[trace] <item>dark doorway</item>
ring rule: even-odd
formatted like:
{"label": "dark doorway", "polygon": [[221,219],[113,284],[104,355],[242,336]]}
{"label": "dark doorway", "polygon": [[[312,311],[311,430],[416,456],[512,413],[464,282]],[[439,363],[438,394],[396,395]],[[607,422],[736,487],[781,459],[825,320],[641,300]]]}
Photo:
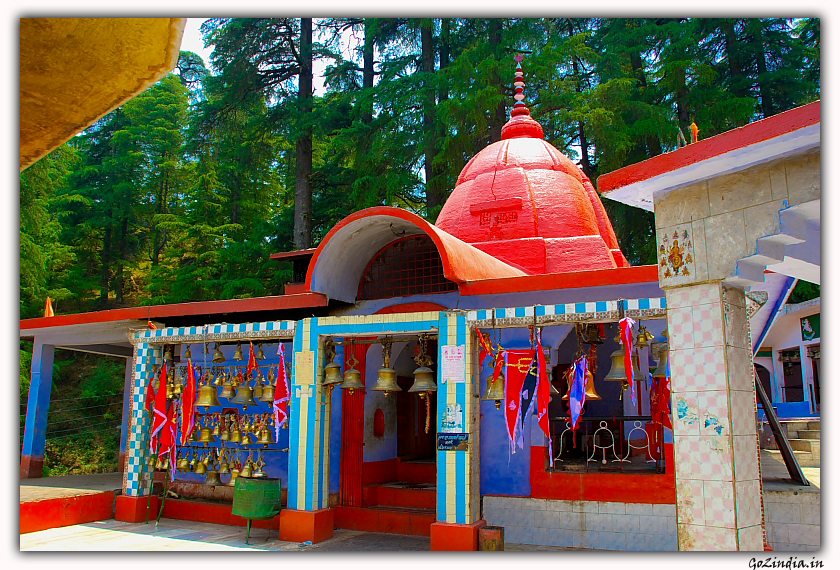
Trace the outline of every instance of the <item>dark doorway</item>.
{"label": "dark doorway", "polygon": [[427,434],[425,429],[427,415],[426,400],[421,398],[415,393],[408,392],[415,379],[406,377],[398,377],[397,382],[402,391],[396,393],[397,399],[397,456],[402,461],[429,459],[434,460],[436,424],[437,397],[435,392],[430,392],[428,409],[429,417],[429,429]]}
{"label": "dark doorway", "polygon": [[762,386],[766,394],[772,403],[773,400],[773,394],[772,389],[771,376],[768,370],[763,366],[757,363],[755,366],[756,373],[760,380]]}
{"label": "dark doorway", "polygon": [[817,345],[813,347],[809,347],[809,356],[811,360],[813,372],[812,400],[814,407],[814,412],[818,414],[820,413],[820,345]]}
{"label": "dark doorway", "polygon": [[804,401],[804,395],[802,370],[799,353],[799,349],[788,349],[781,352],[784,376],[784,392],[785,402],[800,402]]}

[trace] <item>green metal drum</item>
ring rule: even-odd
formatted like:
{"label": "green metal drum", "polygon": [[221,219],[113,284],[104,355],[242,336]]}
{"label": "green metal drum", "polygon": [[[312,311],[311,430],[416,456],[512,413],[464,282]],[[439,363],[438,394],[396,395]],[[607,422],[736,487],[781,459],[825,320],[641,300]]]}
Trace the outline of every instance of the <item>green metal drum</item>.
{"label": "green metal drum", "polygon": [[251,521],[255,519],[259,520],[272,518],[281,511],[281,479],[264,477],[256,478],[246,478],[241,476],[236,479],[234,491],[232,514],[242,517],[247,519],[248,530],[246,540],[247,545],[250,535]]}

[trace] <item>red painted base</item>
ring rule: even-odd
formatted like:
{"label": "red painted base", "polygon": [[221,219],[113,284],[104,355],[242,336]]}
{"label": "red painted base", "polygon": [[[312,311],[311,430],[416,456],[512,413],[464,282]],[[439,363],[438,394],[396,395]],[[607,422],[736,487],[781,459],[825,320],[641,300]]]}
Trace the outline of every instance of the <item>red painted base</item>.
{"label": "red painted base", "polygon": [[322,542],[332,537],[334,529],[334,509],[323,509],[315,511],[308,511],[285,509],[279,514],[279,540],[298,542],[310,541],[314,543]]}
{"label": "red painted base", "polygon": [[35,501],[20,504],[20,534],[85,523],[114,518],[114,491],[100,493]]}
{"label": "red painted base", "polygon": [[381,510],[375,507],[367,508],[338,506],[333,509],[335,513],[335,524],[336,528],[369,532],[376,532],[420,536],[430,536],[430,528],[435,520],[434,510],[429,509],[418,509],[411,511],[406,509],[399,511],[389,510],[387,506]]}
{"label": "red painted base", "polygon": [[151,497],[151,509],[149,509],[149,496],[143,496],[137,497],[124,495],[119,495],[116,499],[116,505],[114,518],[119,521],[133,523],[146,522],[148,509],[148,520],[156,520],[159,510],[159,497],[155,495]]}
{"label": "red painted base", "polygon": [[479,529],[487,524],[485,520],[480,520],[475,523],[469,524],[461,524],[440,522],[436,522],[431,525],[431,551],[477,551],[479,545],[478,541]]}
{"label": "red painted base", "polygon": [[42,456],[33,456],[26,455],[21,456],[20,473],[20,479],[33,478],[41,478],[43,473],[44,457]]}

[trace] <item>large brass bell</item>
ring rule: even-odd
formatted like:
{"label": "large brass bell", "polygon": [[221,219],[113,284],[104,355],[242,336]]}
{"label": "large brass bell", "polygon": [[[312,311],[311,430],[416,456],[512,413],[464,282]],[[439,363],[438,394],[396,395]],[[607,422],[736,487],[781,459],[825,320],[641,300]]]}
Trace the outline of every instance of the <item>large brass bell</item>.
{"label": "large brass bell", "polygon": [[[618,381],[622,382],[622,389],[626,389],[628,387],[628,383],[625,365],[624,361],[625,357],[625,350],[621,345],[619,348],[610,355],[612,362],[611,369],[604,379],[606,381]],[[643,377],[641,372],[638,368],[637,364],[633,362],[633,367],[634,378],[640,379]]]}
{"label": "large brass bell", "polygon": [[219,477],[219,472],[214,470],[206,471],[206,476],[205,480],[204,485],[211,486],[216,486],[223,485]]}
{"label": "large brass bell", "polygon": [[235,397],[230,400],[234,404],[242,405],[246,410],[248,405],[255,406],[259,403],[253,398],[253,390],[250,386],[242,385],[237,388]]}
{"label": "large brass bell", "polygon": [[324,377],[322,383],[323,386],[332,386],[343,383],[343,379],[340,372],[341,366],[335,362],[331,362],[324,368]]}
{"label": "large brass bell", "polygon": [[382,391],[387,398],[389,392],[403,391],[398,385],[396,379],[396,370],[390,367],[390,355],[392,342],[390,338],[386,337],[383,341],[383,358],[384,360],[383,367],[378,370],[376,384],[370,389],[373,391]]}
{"label": "large brass bell", "polygon": [[226,358],[219,348],[219,343],[217,342],[215,346],[212,362],[216,363],[220,363],[225,362]]}
{"label": "large brass bell", "polygon": [[222,441],[229,441],[231,436],[230,431],[226,425],[225,428],[221,431],[220,436],[219,436]]}
{"label": "large brass bell", "polygon": [[242,441],[242,432],[236,426],[230,433],[230,442],[235,443],[241,443]]}
{"label": "large brass bell", "polygon": [[652,374],[654,377],[663,378],[667,376],[667,368],[669,355],[669,351],[667,345],[659,354],[659,358],[657,363],[657,367]]}
{"label": "large brass bell", "polygon": [[211,385],[205,384],[199,388],[199,394],[195,404],[196,407],[204,407],[221,406],[217,395],[216,388]]}
{"label": "large brass bell", "polygon": [[262,393],[260,397],[259,396],[259,401],[264,402],[273,403],[275,396],[275,386],[269,383],[263,386]]}
{"label": "large brass bell", "polygon": [[183,472],[188,471],[190,466],[189,461],[186,456],[182,456],[177,462],[176,466],[177,470],[181,471]]}
{"label": "large brass bell", "polygon": [[495,401],[495,408],[500,410],[502,401],[504,400],[504,381],[501,375],[495,379],[491,376],[487,378],[487,389],[481,399],[485,401]]}
{"label": "large brass bell", "polygon": [[427,366],[421,366],[414,371],[414,382],[407,392],[413,393],[420,393],[437,392],[437,387],[434,381],[434,372]]}
{"label": "large brass bell", "polygon": [[242,342],[238,343],[237,348],[234,354],[234,360],[239,361],[245,360],[242,351],[241,343]]}
{"label": "large brass bell", "polygon": [[355,364],[357,364],[358,360],[351,356],[350,360],[346,363],[351,367],[345,371],[343,383],[339,386],[343,389],[350,390],[351,395],[355,389],[365,389],[365,385],[361,380],[361,372],[355,369]]}

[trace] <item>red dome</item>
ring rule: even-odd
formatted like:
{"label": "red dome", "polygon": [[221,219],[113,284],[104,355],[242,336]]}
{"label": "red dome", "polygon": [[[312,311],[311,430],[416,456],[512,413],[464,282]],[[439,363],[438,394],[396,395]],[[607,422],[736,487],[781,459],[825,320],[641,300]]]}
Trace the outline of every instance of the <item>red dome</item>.
{"label": "red dome", "polygon": [[471,159],[462,171],[455,188],[438,216],[436,227],[508,263],[533,274],[552,273],[612,268],[629,265],[620,250],[613,229],[600,200],[590,181],[572,161],[543,139],[542,127],[520,108],[502,129],[502,140],[488,146]]}

